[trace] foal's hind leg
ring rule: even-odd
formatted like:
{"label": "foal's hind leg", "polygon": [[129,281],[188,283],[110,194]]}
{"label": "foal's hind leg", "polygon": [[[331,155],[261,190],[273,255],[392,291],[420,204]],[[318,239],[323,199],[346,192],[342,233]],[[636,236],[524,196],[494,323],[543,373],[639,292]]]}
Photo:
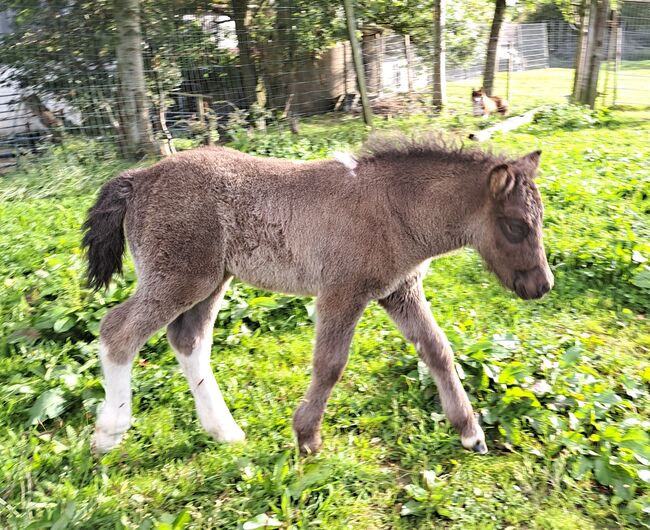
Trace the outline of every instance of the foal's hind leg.
{"label": "foal's hind leg", "polygon": [[204,429],[220,442],[234,442],[243,440],[246,436],[233,418],[223,398],[210,365],[210,358],[213,326],[223,297],[230,283],[231,277],[228,277],[209,297],[177,317],[167,328],[168,338],[185,375],[194,398],[198,415]]}
{"label": "foal's hind leg", "polygon": [[368,300],[364,298],[350,298],[349,294],[341,290],[319,294],[316,302],[317,314],[316,344],[313,356],[313,369],[311,382],[305,397],[295,413],[293,423],[301,452],[315,452],[320,448],[321,442],[320,429],[326,403],[333,388],[340,378],[347,362],[349,346],[351,342],[356,324],[364,309]]}
{"label": "foal's hind leg", "polygon": [[92,440],[92,450],[101,453],[106,452],[118,445],[123,435],[131,424],[131,374],[132,364],[137,352],[152,334],[169,323],[180,313],[188,309],[198,301],[205,297],[211,290],[207,281],[195,281],[189,284],[181,281],[175,282],[169,281],[152,286],[144,283],[139,286],[135,294],[126,301],[110,311],[102,320],[100,336],[100,359],[104,377],[105,401],[97,420]]}
{"label": "foal's hind leg", "polygon": [[477,421],[466,393],[455,370],[452,350],[446,337],[431,315],[424,293],[420,275],[414,275],[406,280],[397,290],[387,297],[379,301],[408,340],[414,343],[418,353],[429,369],[437,385],[443,409],[450,422],[459,433],[464,447],[480,453],[486,453],[487,449],[483,432]]}

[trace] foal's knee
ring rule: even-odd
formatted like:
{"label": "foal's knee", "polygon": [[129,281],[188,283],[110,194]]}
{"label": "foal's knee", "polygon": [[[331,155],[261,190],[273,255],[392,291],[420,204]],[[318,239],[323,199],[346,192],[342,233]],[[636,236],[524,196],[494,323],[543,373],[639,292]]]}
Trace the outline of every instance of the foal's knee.
{"label": "foal's knee", "polygon": [[131,317],[130,305],[127,301],[108,312],[102,320],[100,326],[100,340],[105,349],[107,357],[113,362],[119,364],[124,364],[130,362],[136,354],[139,340],[137,326]]}
{"label": "foal's knee", "polygon": [[453,353],[449,345],[438,339],[438,337],[427,337],[413,341],[419,354],[430,368],[437,372],[446,372],[453,369],[454,362]]}
{"label": "foal's knee", "polygon": [[200,337],[198,332],[183,322],[183,317],[182,315],[168,325],[167,332],[167,337],[174,350],[182,354],[187,356],[191,355],[198,345]]}

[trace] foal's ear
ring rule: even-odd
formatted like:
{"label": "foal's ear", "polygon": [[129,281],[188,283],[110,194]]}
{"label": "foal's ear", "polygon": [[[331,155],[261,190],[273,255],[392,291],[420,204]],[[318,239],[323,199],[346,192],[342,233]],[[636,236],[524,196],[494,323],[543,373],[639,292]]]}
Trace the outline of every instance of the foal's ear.
{"label": "foal's ear", "polygon": [[541,150],[537,150],[528,154],[521,158],[521,161],[525,162],[531,165],[535,171],[538,167],[540,162],[542,152]]}
{"label": "foal's ear", "polygon": [[494,167],[491,171],[489,177],[489,187],[493,196],[498,199],[505,199],[515,186],[515,176],[511,173],[507,164],[501,164]]}

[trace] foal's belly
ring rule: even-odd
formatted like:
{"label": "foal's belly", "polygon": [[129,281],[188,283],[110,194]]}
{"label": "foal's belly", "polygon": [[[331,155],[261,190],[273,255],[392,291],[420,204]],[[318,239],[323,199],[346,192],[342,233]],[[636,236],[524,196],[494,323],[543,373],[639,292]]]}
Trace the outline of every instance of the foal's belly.
{"label": "foal's belly", "polygon": [[241,260],[235,259],[228,260],[226,265],[227,271],[238,279],[254,287],[270,291],[296,295],[315,296],[319,289],[319,280],[314,272],[308,270],[305,266],[291,262],[257,258]]}

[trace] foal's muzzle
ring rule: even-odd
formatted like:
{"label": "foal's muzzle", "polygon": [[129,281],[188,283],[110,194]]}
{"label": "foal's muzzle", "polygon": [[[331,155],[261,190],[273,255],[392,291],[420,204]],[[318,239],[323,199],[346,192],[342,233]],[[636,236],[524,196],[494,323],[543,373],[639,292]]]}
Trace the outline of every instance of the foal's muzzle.
{"label": "foal's muzzle", "polygon": [[551,290],[554,284],[554,279],[550,270],[543,270],[540,266],[528,271],[517,271],[515,277],[513,285],[514,290],[519,297],[526,300],[537,299],[541,298]]}

